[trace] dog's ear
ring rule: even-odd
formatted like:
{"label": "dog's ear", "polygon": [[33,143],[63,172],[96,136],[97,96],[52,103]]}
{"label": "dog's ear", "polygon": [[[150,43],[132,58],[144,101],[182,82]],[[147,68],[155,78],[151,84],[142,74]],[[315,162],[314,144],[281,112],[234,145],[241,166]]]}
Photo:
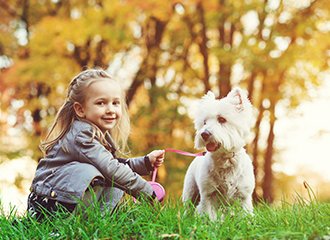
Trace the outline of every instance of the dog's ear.
{"label": "dog's ear", "polygon": [[208,91],[207,94],[205,94],[202,98],[202,99],[209,100],[215,100],[216,99],[215,95],[212,91]]}
{"label": "dog's ear", "polygon": [[237,87],[236,87],[229,92],[227,96],[232,104],[235,105],[236,110],[240,112],[241,111],[243,111],[246,104],[247,103],[249,103],[249,101],[245,92],[241,89]]}

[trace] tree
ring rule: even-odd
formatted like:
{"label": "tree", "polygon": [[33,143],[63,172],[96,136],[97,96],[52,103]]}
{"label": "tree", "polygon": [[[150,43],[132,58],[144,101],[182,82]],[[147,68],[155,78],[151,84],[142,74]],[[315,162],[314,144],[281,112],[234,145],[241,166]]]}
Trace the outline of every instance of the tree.
{"label": "tree", "polygon": [[[271,166],[277,159],[276,138],[277,108],[293,109],[301,100],[308,97],[308,89],[319,85],[319,73],[328,69],[329,31],[324,25],[329,19],[329,7],[326,0],[319,0],[302,3],[266,0],[238,1],[214,0],[207,1],[191,0],[182,2],[149,0],[143,1],[86,1],[82,0],[74,1],[0,0],[0,23],[1,111],[17,115],[15,126],[24,126],[32,120],[33,129],[26,129],[30,134],[31,149],[37,154],[37,143],[49,124],[65,96],[65,88],[73,75],[83,69],[98,66],[112,71],[114,76],[122,80],[127,89],[127,97],[133,128],[132,153],[142,154],[152,149],[167,146],[193,150],[194,132],[189,114],[192,103],[210,89],[221,97],[226,95],[235,84],[247,89],[251,101],[258,110],[253,141],[247,148],[253,158],[257,183],[255,199],[263,198],[271,203],[273,199],[274,174]],[[176,190],[179,194],[184,171],[188,165],[187,160],[176,156],[172,156],[159,175],[169,183],[176,182]],[[18,109],[13,106],[15,101],[23,102]],[[166,178],[166,173],[177,174],[175,178]],[[124,69],[126,76],[122,78],[118,69]],[[16,37],[18,32],[25,33],[20,37]]]}

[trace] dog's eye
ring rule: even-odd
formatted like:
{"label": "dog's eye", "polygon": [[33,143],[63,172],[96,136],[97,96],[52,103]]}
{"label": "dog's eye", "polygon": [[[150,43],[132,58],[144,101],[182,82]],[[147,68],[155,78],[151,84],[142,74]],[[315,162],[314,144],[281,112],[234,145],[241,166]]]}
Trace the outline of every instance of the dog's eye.
{"label": "dog's eye", "polygon": [[206,120],[205,121],[204,119],[203,124],[206,125]]}
{"label": "dog's eye", "polygon": [[217,119],[218,122],[222,124],[227,122],[227,121],[224,117],[220,116],[218,116]]}

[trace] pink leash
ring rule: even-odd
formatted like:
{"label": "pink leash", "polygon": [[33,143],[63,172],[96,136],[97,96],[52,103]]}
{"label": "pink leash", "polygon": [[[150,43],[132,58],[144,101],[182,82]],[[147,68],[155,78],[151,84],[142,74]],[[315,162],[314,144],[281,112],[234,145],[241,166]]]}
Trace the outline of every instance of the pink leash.
{"label": "pink leash", "polygon": [[[157,199],[161,202],[162,202],[165,196],[165,191],[164,187],[155,181],[156,179],[158,168],[156,167],[155,166],[152,175],[152,180],[148,182],[150,183],[156,195]],[[205,152],[196,153],[192,153],[180,150],[170,148],[166,148],[168,149],[165,149],[165,152],[171,152],[176,153],[182,155],[195,157],[200,156],[204,156],[205,154]],[[136,202],[136,200],[133,196],[133,201]]]}
{"label": "pink leash", "polygon": [[[176,149],[168,148],[167,149],[166,147],[165,152],[171,152],[176,153],[182,155],[195,157],[200,156],[204,156],[205,154],[205,152],[196,153],[192,153]],[[151,182],[156,183],[156,177],[158,168],[156,167],[154,167],[153,174],[152,173],[152,178]]]}
{"label": "pink leash", "polygon": [[206,152],[194,153],[192,153],[180,150],[170,148],[166,148],[165,151],[166,152],[171,152],[176,153],[182,155],[194,157],[200,156],[204,156]]}
{"label": "pink leash", "polygon": [[150,181],[155,182],[158,168],[156,167],[154,167],[154,170],[152,176],[152,180]]}

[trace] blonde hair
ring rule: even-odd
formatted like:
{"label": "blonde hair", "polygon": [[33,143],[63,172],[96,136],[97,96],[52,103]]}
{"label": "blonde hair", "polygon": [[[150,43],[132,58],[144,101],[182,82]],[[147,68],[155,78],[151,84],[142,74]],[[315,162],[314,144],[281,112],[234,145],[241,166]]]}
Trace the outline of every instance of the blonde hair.
{"label": "blonde hair", "polygon": [[[48,153],[52,148],[69,130],[73,122],[77,119],[82,120],[76,114],[73,106],[75,102],[82,104],[84,103],[85,99],[86,88],[96,81],[108,79],[108,80],[117,82],[108,73],[103,70],[95,69],[89,69],[83,71],[73,78],[69,85],[66,100],[59,110],[49,131],[44,140],[41,142],[40,147],[44,154]],[[130,131],[130,123],[127,106],[126,104],[124,91],[122,91],[121,99],[122,115],[118,122],[112,130],[110,134],[115,143],[118,144],[120,152],[124,152],[127,147],[127,141]],[[106,138],[107,132],[103,133],[97,126],[89,122],[93,127],[93,140],[95,137],[106,147],[108,147]]]}

